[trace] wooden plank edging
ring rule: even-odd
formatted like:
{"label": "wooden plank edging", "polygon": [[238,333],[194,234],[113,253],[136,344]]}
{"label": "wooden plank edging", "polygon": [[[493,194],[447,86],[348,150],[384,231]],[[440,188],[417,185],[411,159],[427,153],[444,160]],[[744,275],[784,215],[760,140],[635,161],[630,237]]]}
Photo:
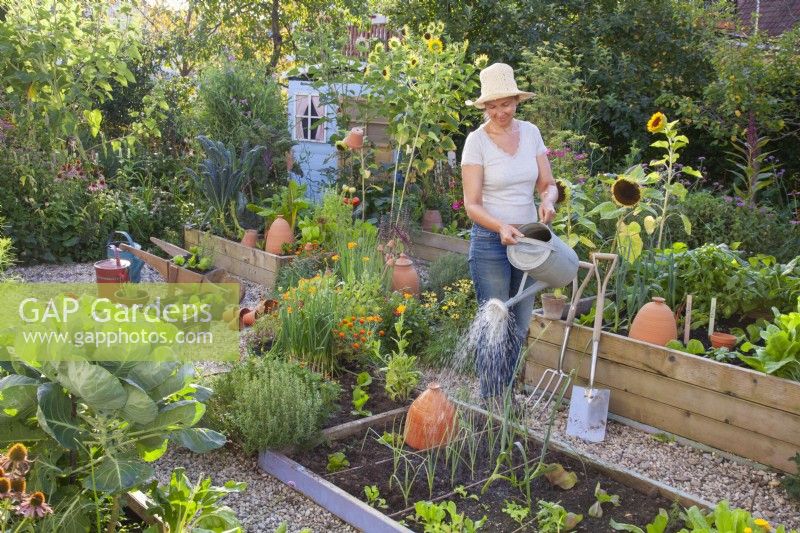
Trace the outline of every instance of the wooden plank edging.
{"label": "wooden plank edging", "polygon": [[449,254],[454,254],[467,255],[469,251],[469,241],[461,238],[424,231],[412,232],[411,238],[412,242],[411,247],[411,252],[413,256],[428,261],[433,261],[442,256]]}
{"label": "wooden plank edging", "polygon": [[343,439],[359,432],[363,429],[370,427],[386,420],[388,420],[404,414],[408,411],[409,405],[374,415],[361,419],[352,421],[325,429],[321,432],[325,438],[332,441]]}

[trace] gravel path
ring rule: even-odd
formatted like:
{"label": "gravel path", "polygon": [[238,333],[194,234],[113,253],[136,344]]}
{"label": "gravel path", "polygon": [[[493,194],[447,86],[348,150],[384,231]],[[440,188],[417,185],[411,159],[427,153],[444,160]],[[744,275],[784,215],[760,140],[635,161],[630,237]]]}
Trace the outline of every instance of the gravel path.
{"label": "gravel path", "polygon": [[[247,488],[243,493],[230,495],[225,501],[237,514],[248,532],[272,533],[283,520],[288,524],[290,532],[296,532],[307,526],[317,533],[351,533],[356,531],[333,515],[278,480],[260,471],[255,458],[229,445],[222,449],[204,454],[195,454],[184,449],[171,448],[156,464],[158,470],[156,476],[161,484],[168,482],[171,470],[179,466],[186,468],[187,474],[194,482],[202,474],[210,475],[215,483],[220,485],[229,480],[247,482]],[[93,263],[61,265],[38,265],[11,269],[10,273],[30,282],[95,282]],[[247,287],[242,305],[252,306],[264,296],[264,288],[245,280],[239,280]],[[225,365],[220,363],[196,363],[200,373],[216,373],[225,369]],[[160,282],[163,278],[146,264],[142,272],[142,281]]]}

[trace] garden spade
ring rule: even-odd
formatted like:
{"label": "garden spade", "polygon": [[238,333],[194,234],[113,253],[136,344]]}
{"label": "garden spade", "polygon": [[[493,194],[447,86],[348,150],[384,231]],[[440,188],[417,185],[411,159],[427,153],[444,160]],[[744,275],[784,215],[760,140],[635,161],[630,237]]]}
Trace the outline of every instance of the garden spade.
{"label": "garden spade", "polygon": [[[566,434],[571,436],[575,436],[591,442],[602,442],[605,437],[610,395],[609,389],[594,389],[594,380],[603,320],[604,300],[609,279],[616,266],[618,259],[617,254],[601,253],[596,253],[591,255],[595,269],[595,275],[597,282],[597,296],[595,317],[592,338],[592,349],[588,387],[573,386],[568,417]],[[611,261],[611,263],[601,283],[599,260]]]}

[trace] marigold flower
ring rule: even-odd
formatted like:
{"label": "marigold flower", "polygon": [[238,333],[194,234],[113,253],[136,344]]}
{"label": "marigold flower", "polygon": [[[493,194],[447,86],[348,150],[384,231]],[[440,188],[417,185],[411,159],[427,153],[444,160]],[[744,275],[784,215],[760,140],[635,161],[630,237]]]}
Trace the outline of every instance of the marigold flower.
{"label": "marigold flower", "polygon": [[624,207],[631,207],[636,205],[641,199],[641,188],[637,182],[621,175],[612,185],[612,200],[618,205]]}
{"label": "marigold flower", "polygon": [[400,315],[404,313],[406,309],[406,305],[401,304],[400,306],[399,304],[395,310],[395,314],[397,315]]}
{"label": "marigold flower", "polygon": [[357,349],[361,348],[360,347],[359,343],[356,342],[352,344],[352,348],[357,350]]}
{"label": "marigold flower", "polygon": [[754,520],[754,524],[759,527],[766,529],[767,531],[771,530],[771,527],[768,521],[762,518],[758,518]]}
{"label": "marigold flower", "polygon": [[344,332],[339,332],[338,335],[340,338],[344,338],[346,336]]}
{"label": "marigold flower", "polygon": [[41,492],[37,491],[32,494],[29,498],[18,506],[17,511],[26,518],[40,518],[53,512],[52,508],[46,503],[45,495]]}
{"label": "marigold flower", "polygon": [[403,295],[404,299],[408,300],[409,299],[413,297],[413,294],[406,292],[404,292]]}
{"label": "marigold flower", "polygon": [[647,124],[647,130],[652,133],[657,133],[663,130],[666,124],[667,119],[665,115],[661,112],[657,112],[652,115]]}
{"label": "marigold flower", "polygon": [[293,312],[293,308],[290,306],[288,306],[287,309],[287,314],[291,314]]}
{"label": "marigold flower", "polygon": [[364,335],[366,332],[364,329],[360,329],[359,333],[360,335]]}
{"label": "marigold flower", "polygon": [[366,320],[365,319],[364,317],[360,317],[358,320],[360,324],[364,324]]}
{"label": "marigold flower", "polygon": [[348,249],[352,250],[358,246],[358,243],[356,242],[351,242],[353,241],[347,243],[347,245]]}
{"label": "marigold flower", "polygon": [[430,52],[437,54],[443,52],[443,45],[442,41],[438,38],[433,38],[426,43]]}
{"label": "marigold flower", "polygon": [[333,255],[331,258],[334,262],[338,261],[340,257],[338,256],[340,255]]}
{"label": "marigold flower", "polygon": [[385,331],[383,330],[381,330],[378,332],[379,336],[383,337],[385,335]]}

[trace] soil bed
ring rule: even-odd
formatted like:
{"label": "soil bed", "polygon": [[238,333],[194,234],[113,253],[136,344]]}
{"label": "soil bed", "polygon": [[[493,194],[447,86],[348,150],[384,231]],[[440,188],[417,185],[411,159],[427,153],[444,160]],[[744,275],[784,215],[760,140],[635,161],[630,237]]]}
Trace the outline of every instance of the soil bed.
{"label": "soil bed", "polygon": [[[502,511],[507,500],[526,505],[522,491],[507,480],[494,480],[482,496],[481,491],[495,467],[499,448],[499,428],[487,433],[484,418],[473,420],[472,427],[478,428],[474,438],[465,438],[466,432],[462,430],[450,445],[451,450],[459,450],[449,456],[461,459],[449,462],[446,447],[430,451],[414,451],[407,447],[395,470],[395,456],[391,448],[378,440],[385,432],[402,434],[402,419],[399,417],[380,426],[364,431],[353,437],[294,454],[293,459],[362,501],[366,501],[364,486],[376,485],[388,507],[379,510],[416,531],[423,531],[423,526],[412,520],[414,503],[423,500],[440,502],[450,500],[456,503],[458,512],[474,520],[487,516],[489,521],[482,528],[487,531],[535,531],[534,517],[538,500],[558,502],[568,511],[585,515],[575,531],[592,532],[614,531],[609,525],[609,519],[643,526],[653,519],[660,508],[669,509],[672,502],[662,497],[645,495],[634,489],[610,479],[589,465],[557,452],[549,451],[544,460],[548,463],[559,463],[567,470],[577,473],[578,482],[571,490],[563,490],[549,483],[544,476],[536,478],[530,483],[533,506],[523,528]],[[538,461],[541,445],[529,438],[524,444],[525,456],[515,446],[513,467],[520,478],[524,475],[523,466],[527,460],[532,470]],[[621,506],[615,508],[610,504],[605,504],[603,518],[590,518],[586,512],[595,501],[594,490],[598,482],[607,493],[620,495]],[[327,472],[328,454],[343,452],[350,463],[346,469],[333,473]],[[406,473],[413,481],[407,500],[401,489]],[[467,493],[456,494],[452,491],[461,485]],[[429,491],[428,472],[432,472],[433,486]],[[474,455],[467,451],[470,443],[476,446]],[[475,459],[474,468],[469,467],[473,455]],[[494,446],[490,445],[492,433],[495,438]],[[508,467],[503,466],[502,471],[508,473]],[[435,462],[435,469],[428,466]]]}
{"label": "soil bed", "polygon": [[[353,365],[345,367],[337,378],[342,390],[338,403],[339,409],[329,417],[322,428],[328,428],[364,418],[364,416],[352,414],[353,407],[352,402],[352,392],[355,385],[358,373],[364,371],[365,368]],[[411,404],[411,399],[404,402],[395,401],[389,398],[385,390],[385,383],[382,376],[376,375],[378,373],[368,369],[373,380],[371,384],[366,388],[369,398],[363,407],[363,409],[375,415]]]}

